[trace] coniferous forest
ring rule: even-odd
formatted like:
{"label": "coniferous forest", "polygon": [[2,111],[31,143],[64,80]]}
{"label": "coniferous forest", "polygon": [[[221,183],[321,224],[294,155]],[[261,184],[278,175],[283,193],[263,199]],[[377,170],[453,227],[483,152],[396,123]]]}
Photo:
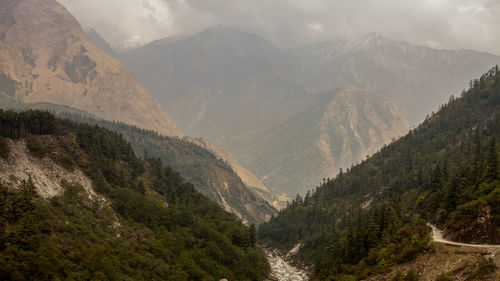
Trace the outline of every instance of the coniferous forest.
{"label": "coniferous forest", "polygon": [[139,281],[143,280],[196,281],[500,281],[500,71],[500,44],[500,0],[424,1],[305,1],[87,0],[0,0],[0,280]]}
{"label": "coniferous forest", "polygon": [[[75,122],[99,126],[118,133],[131,145],[135,153],[141,157],[152,155],[161,159],[164,165],[169,166],[186,180],[193,184],[197,191],[205,195],[215,202],[219,202],[222,195],[229,205],[251,224],[258,224],[263,221],[265,217],[276,213],[275,209],[259,196],[254,194],[241,180],[230,165],[218,158],[214,154],[187,140],[174,137],[163,136],[154,131],[140,128],[120,122],[107,121],[69,107],[46,103],[24,103],[13,100],[0,98],[0,107],[6,110],[21,111],[32,109],[51,112],[57,117],[70,120]],[[225,181],[231,187],[221,194],[214,190],[214,186],[223,186]]]}
{"label": "coniferous forest", "polygon": [[496,66],[479,79],[471,81],[469,90],[463,92],[459,98],[451,97],[448,103],[441,106],[438,112],[427,117],[425,122],[363,162],[339,173],[335,179],[327,179],[312,192],[308,192],[304,198],[299,196],[269,222],[261,225],[258,234],[262,242],[282,249],[290,249],[299,242],[303,244],[296,258],[314,266],[313,280],[341,280],[362,279],[389,266],[410,260],[420,253],[429,249],[430,229],[426,224],[431,223],[443,229],[451,240],[473,243],[500,244],[500,182],[498,176],[498,159],[500,136],[500,74]]}
{"label": "coniferous forest", "polygon": [[31,180],[24,181],[18,190],[4,184],[0,184],[0,280],[219,280],[224,277],[233,280],[262,280],[268,273],[269,267],[264,254],[256,245],[255,228],[246,227],[233,215],[228,213],[196,191],[191,183],[187,182],[169,167],[164,167],[159,158],[138,159],[129,144],[118,134],[99,127],[74,123],[68,120],[58,119],[48,112],[30,111],[20,113],[0,111],[0,157],[9,158],[11,143],[24,141],[32,156],[40,158],[48,157],[68,171],[80,169],[92,180],[95,191],[106,199],[100,201],[89,197],[79,184],[65,183],[65,191],[60,195],[47,199],[39,197]]}

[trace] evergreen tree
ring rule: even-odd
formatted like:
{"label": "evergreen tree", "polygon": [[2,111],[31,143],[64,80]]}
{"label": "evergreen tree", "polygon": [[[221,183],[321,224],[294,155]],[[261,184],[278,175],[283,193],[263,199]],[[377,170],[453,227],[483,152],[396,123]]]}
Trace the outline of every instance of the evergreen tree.
{"label": "evergreen tree", "polygon": [[492,137],[488,145],[487,165],[486,174],[487,178],[492,180],[497,179],[498,173],[498,158],[496,150],[496,142],[495,137]]}

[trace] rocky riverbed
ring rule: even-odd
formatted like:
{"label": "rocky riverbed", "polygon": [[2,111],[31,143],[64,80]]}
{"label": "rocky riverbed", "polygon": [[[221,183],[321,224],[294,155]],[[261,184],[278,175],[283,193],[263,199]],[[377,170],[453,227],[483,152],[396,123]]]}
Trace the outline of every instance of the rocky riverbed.
{"label": "rocky riverbed", "polygon": [[277,249],[266,248],[262,247],[266,253],[269,262],[271,266],[271,273],[267,280],[278,281],[304,281],[309,280],[310,276],[309,272],[298,268],[291,265],[287,260],[291,255],[288,252],[285,259]]}

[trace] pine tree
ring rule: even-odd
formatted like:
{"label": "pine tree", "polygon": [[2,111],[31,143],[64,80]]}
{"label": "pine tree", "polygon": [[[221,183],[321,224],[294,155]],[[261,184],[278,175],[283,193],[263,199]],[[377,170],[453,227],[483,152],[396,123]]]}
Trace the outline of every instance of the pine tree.
{"label": "pine tree", "polygon": [[253,246],[256,244],[257,238],[257,234],[255,224],[252,223],[249,228],[250,241],[250,245]]}
{"label": "pine tree", "polygon": [[486,175],[488,179],[493,179],[491,180],[497,179],[498,171],[498,159],[496,151],[496,141],[494,137],[492,137],[488,145],[487,167],[486,171],[487,175]]}

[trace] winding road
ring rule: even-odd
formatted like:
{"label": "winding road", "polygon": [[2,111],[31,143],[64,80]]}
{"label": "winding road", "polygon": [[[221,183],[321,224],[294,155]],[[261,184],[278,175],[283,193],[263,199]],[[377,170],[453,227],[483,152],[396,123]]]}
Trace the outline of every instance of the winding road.
{"label": "winding road", "polygon": [[431,227],[432,229],[432,238],[434,242],[446,244],[451,245],[481,248],[500,248],[500,245],[477,244],[471,244],[455,242],[447,240],[443,238],[443,232],[433,225],[429,223],[427,225]]}

